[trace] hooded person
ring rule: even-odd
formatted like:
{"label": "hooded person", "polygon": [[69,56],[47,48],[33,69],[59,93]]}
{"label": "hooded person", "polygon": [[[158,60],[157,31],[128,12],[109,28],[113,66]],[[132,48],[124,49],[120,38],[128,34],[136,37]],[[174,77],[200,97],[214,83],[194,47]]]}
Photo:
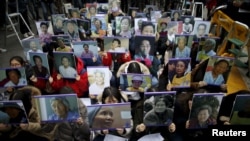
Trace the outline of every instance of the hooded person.
{"label": "hooded person", "polygon": [[0,111],[0,124],[3,123],[4,124],[8,124],[10,119],[10,117],[8,116],[9,115],[4,112]]}

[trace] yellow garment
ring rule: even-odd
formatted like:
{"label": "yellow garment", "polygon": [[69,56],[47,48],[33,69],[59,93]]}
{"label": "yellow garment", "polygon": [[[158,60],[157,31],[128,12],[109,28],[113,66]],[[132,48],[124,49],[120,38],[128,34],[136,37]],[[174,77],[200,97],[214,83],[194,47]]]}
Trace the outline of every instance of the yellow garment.
{"label": "yellow garment", "polygon": [[188,73],[182,77],[178,78],[177,78],[175,74],[172,81],[172,86],[175,87],[183,87],[190,86],[191,78],[191,73]]}
{"label": "yellow garment", "polygon": [[133,87],[129,87],[128,86],[127,91],[136,92],[144,92],[144,89],[141,87],[140,87],[137,89],[136,89]]}
{"label": "yellow garment", "polygon": [[67,46],[64,47],[66,48],[62,48],[60,47],[56,48],[56,51],[63,52],[71,52],[71,47]]}
{"label": "yellow garment", "polygon": [[233,125],[250,125],[250,118],[240,117],[238,115],[238,111],[234,111],[236,112],[233,112],[232,119],[231,117],[230,123]]}

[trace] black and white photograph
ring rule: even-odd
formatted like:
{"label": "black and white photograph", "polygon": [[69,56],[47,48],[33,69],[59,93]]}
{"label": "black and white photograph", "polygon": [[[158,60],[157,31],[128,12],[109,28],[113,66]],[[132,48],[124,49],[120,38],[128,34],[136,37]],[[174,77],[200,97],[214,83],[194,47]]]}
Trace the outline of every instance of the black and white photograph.
{"label": "black and white photograph", "polygon": [[63,23],[64,29],[63,27],[64,31],[64,34],[70,37],[71,41],[80,41],[79,30],[76,20],[70,19],[66,20],[64,20]]}
{"label": "black and white photograph", "polygon": [[35,39],[22,40],[22,45],[24,52],[24,54],[27,60],[29,61],[30,59],[29,53],[31,52],[38,53],[43,53],[43,50],[41,44],[40,46],[40,42],[39,38],[33,38]]}
{"label": "black and white photograph", "polygon": [[62,34],[64,34],[64,30],[63,21],[65,20],[66,16],[65,14],[53,14],[52,16],[52,20],[53,30],[55,35]]}

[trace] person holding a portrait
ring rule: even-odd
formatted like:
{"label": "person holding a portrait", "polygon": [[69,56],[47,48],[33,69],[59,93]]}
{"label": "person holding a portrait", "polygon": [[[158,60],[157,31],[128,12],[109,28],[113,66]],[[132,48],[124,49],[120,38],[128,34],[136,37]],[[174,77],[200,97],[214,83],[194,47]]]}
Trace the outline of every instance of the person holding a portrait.
{"label": "person holding a portrait", "polygon": [[33,58],[34,64],[35,64],[32,68],[36,76],[37,77],[48,78],[49,76],[49,72],[47,68],[43,66],[43,61],[41,57],[42,56],[34,55]]}

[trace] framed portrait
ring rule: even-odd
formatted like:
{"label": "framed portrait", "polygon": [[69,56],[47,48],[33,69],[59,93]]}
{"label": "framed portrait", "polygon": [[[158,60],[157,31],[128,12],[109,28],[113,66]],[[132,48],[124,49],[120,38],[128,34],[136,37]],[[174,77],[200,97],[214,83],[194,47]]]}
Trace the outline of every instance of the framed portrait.
{"label": "framed portrait", "polygon": [[142,24],[145,20],[145,22],[149,20],[145,17],[143,18],[135,18],[134,21],[134,25],[135,35],[141,35],[141,30]]}
{"label": "framed portrait", "polygon": [[109,8],[110,12],[118,12],[121,8],[120,7],[121,3],[120,0],[108,0]]}
{"label": "framed portrait", "polygon": [[230,120],[230,124],[233,125],[250,125],[250,113],[249,115],[250,111],[249,113],[250,105],[250,95],[246,94],[241,94],[236,96],[235,100],[231,113]]}
{"label": "framed portrait", "polygon": [[196,61],[199,62],[204,60],[207,59],[212,56],[216,56],[217,55],[216,51],[217,53],[217,47],[220,43],[218,42],[220,42],[220,38],[218,37],[201,37],[198,42],[199,46],[198,47],[198,51],[196,55]]}
{"label": "framed portrait", "polygon": [[208,36],[211,24],[211,23],[210,21],[196,20],[195,19],[194,26],[192,34],[195,35],[196,39],[197,37],[196,41],[197,40],[202,37],[207,36]]}
{"label": "framed portrait", "polygon": [[184,15],[185,16],[181,16],[181,20],[183,23],[183,34],[191,34],[193,32],[194,26],[194,16],[190,16]]}
{"label": "framed portrait", "polygon": [[80,18],[80,12],[79,8],[72,8],[68,9],[69,11],[68,18],[71,19]]}
{"label": "framed portrait", "polygon": [[190,87],[191,81],[191,58],[170,58],[169,60],[168,67],[168,71],[169,83],[171,83],[172,87],[175,88],[186,88]]}
{"label": "framed portrait", "polygon": [[92,95],[97,95],[102,94],[102,93],[104,89],[105,88],[110,86],[110,80],[112,75],[108,67],[104,66],[98,67],[99,66],[94,66],[92,67],[88,66],[87,69],[88,78],[89,86],[89,94]]}
{"label": "framed portrait", "polygon": [[120,79],[120,83],[121,81],[120,86],[121,90],[125,92],[125,93],[129,95],[133,95],[135,91],[136,92],[143,92],[145,91],[152,86],[152,77],[151,75],[139,74],[135,74],[129,73],[127,74],[123,73],[122,75],[121,73]]}
{"label": "framed portrait", "polygon": [[171,10],[171,21],[181,21],[182,19],[181,18],[182,14],[182,10]]}
{"label": "framed portrait", "polygon": [[189,116],[189,124],[188,129],[202,129],[207,128],[210,126],[215,125],[217,124],[217,120],[218,112],[219,112],[222,100],[225,94],[221,93],[195,93],[193,96],[192,100],[192,104],[191,109]]}
{"label": "framed portrait", "polygon": [[108,7],[109,7],[108,3],[98,3],[97,6],[97,13],[101,14],[105,14],[108,13]]}
{"label": "framed portrait", "polygon": [[87,19],[91,19],[92,16],[96,16],[97,12],[98,14],[97,9],[97,4],[93,3],[86,3],[86,6],[87,10],[85,16]]}
{"label": "framed portrait", "polygon": [[38,33],[39,37],[42,38],[44,36],[50,36],[54,35],[54,33],[52,23],[51,21],[36,21],[35,24],[36,22],[36,26]]}
{"label": "framed portrait", "polygon": [[98,53],[97,41],[82,41],[80,42],[73,42],[73,47],[75,56],[79,57],[83,59],[88,59],[86,58],[93,59],[91,58],[96,57],[97,59]]}
{"label": "framed portrait", "polygon": [[191,56],[191,49],[193,42],[193,35],[190,35],[178,34],[176,35],[175,36],[175,40],[173,49],[172,53],[172,57],[175,58],[187,58]]}
{"label": "framed portrait", "polygon": [[102,16],[92,16],[91,19],[91,27],[92,37],[101,37],[106,36],[107,25],[106,20],[104,15]]}
{"label": "framed portrait", "polygon": [[143,36],[139,35],[141,36],[135,36],[135,45],[134,43],[135,47],[134,45],[135,49],[135,53],[136,51],[134,58],[135,56],[135,60],[137,58],[141,58],[140,56],[144,54],[148,55],[146,54],[148,54],[152,56],[153,56],[156,50],[154,44],[155,46],[154,42],[155,44],[155,37],[153,36]]}
{"label": "framed portrait", "polygon": [[183,26],[183,22],[181,21],[170,21],[170,23],[169,21],[167,25],[168,35],[182,34],[183,27],[181,26]]}
{"label": "framed portrait", "polygon": [[123,37],[119,37],[115,36],[117,37],[104,37],[104,49],[106,52],[115,53],[125,53],[129,51],[129,38]]}
{"label": "framed portrait", "polygon": [[71,46],[71,41],[70,36],[66,35],[56,35],[52,36],[52,41],[56,43],[58,39],[63,39],[64,44],[68,46]]}
{"label": "framed portrait", "polygon": [[153,5],[146,5],[146,13],[151,13],[149,12],[154,11],[158,10],[157,6]]}
{"label": "framed portrait", "polygon": [[115,16],[116,26],[116,36],[128,37],[129,39],[132,35],[131,28],[131,16],[117,16],[116,18]]}
{"label": "framed portrait", "polygon": [[75,19],[70,19],[62,21],[65,23],[63,23],[64,27],[63,30],[64,28],[64,34],[68,36],[69,36],[72,41],[78,41],[80,40],[79,33],[79,29],[77,23]]}
{"label": "framed portrait", "polygon": [[[0,124],[11,125],[28,124],[28,119],[27,114],[22,101],[20,100],[12,100],[10,101],[0,101]],[[14,112],[18,114],[17,115],[13,114],[14,113],[10,111],[14,111],[14,110],[19,112]],[[14,115],[16,116],[13,116]]]}
{"label": "framed portrait", "polygon": [[90,122],[90,128],[93,130],[109,129],[126,128],[130,128],[131,126],[131,105],[128,101],[128,103],[124,103],[108,104],[97,104],[89,106],[87,106],[88,113],[88,117]]}
{"label": "framed portrait", "polygon": [[[169,126],[173,121],[174,112],[174,108],[176,96],[175,97],[176,93],[175,91],[167,91],[163,92],[145,92],[144,95],[144,114],[143,123],[147,126]],[[158,120],[155,120],[155,118],[151,118],[156,116]],[[160,115],[165,115],[162,117],[158,116]]]}
{"label": "framed portrait", "polygon": [[151,17],[151,22],[158,22],[158,19],[161,18],[162,14],[161,11],[151,11],[150,15]]}
{"label": "framed portrait", "polygon": [[53,14],[52,16],[52,20],[53,30],[55,35],[62,34],[64,34],[63,23],[64,19],[65,21],[66,15],[64,14]]}
{"label": "framed portrait", "polygon": [[30,59],[29,52],[43,53],[43,50],[41,45],[40,42],[39,38],[36,38],[32,39],[22,40],[22,45],[24,52],[24,54],[27,60],[29,61]]}
{"label": "framed portrait", "polygon": [[217,56],[213,56],[209,58],[209,61],[207,65],[206,70],[203,79],[204,83],[205,82],[209,85],[215,85],[220,86],[227,83],[228,77],[232,67],[234,63],[234,58],[230,57],[223,57]]}
{"label": "framed portrait", "polygon": [[90,21],[89,20],[77,19],[77,23],[80,33],[80,37],[81,39],[85,38],[81,36],[81,32],[82,33],[90,34],[91,32],[90,28],[91,26]]}
{"label": "framed portrait", "polygon": [[54,62],[56,70],[57,68],[58,73],[60,73],[63,78],[66,78],[75,79],[78,74],[76,68],[75,56],[74,55],[72,51],[72,53],[62,52],[53,52],[54,58]]}
{"label": "framed portrait", "polygon": [[32,67],[32,69],[36,77],[41,78],[43,78],[48,79],[50,75],[50,70],[49,66],[47,53],[37,53],[31,52],[29,53],[30,59],[30,63]]}
{"label": "framed portrait", "polygon": [[169,21],[170,23],[171,19],[172,18],[167,17],[165,18],[159,18],[157,24],[157,31],[160,32],[167,32],[167,25]]}
{"label": "framed portrait", "polygon": [[157,22],[146,21],[142,21],[141,28],[141,35],[144,36],[151,36],[155,37],[156,36],[157,26]]}
{"label": "framed portrait", "polygon": [[139,13],[139,8],[137,7],[129,7],[128,14],[130,16],[133,18],[135,18],[137,13],[138,11]]}
{"label": "framed portrait", "polygon": [[[72,122],[76,121],[80,116],[78,104],[77,95],[75,94],[67,94],[59,95],[61,94],[58,94],[54,95],[50,95],[34,96],[36,106],[38,107],[37,109],[39,118],[40,118],[41,123],[46,123],[51,122],[49,123],[62,122],[66,122],[64,121]],[[63,116],[62,113],[65,113]]]}
{"label": "framed portrait", "polygon": [[1,68],[0,71],[0,87],[18,87],[25,86],[27,85],[27,81],[25,72],[25,68],[24,67],[20,67],[18,68]]}

